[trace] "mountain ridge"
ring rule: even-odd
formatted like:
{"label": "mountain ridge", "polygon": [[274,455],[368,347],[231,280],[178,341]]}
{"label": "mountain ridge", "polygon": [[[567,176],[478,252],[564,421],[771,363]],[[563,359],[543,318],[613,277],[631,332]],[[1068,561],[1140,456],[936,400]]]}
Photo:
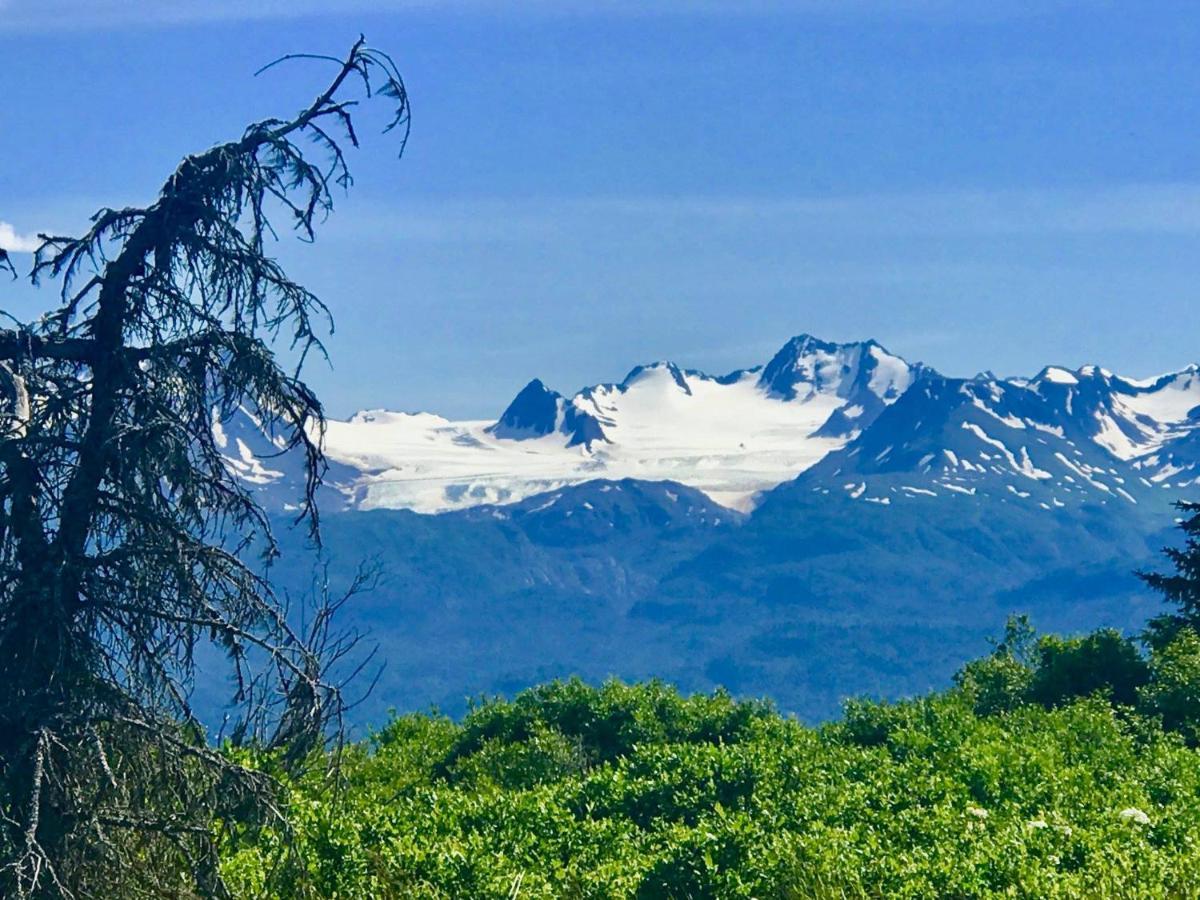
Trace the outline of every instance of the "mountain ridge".
{"label": "mountain ridge", "polygon": [[[335,583],[366,557],[382,560],[390,577],[350,615],[377,638],[389,663],[382,691],[398,708],[462,710],[462,697],[479,692],[509,692],[558,675],[662,677],[691,690],[724,685],[738,693],[771,696],[785,709],[814,720],[830,716],[847,695],[901,696],[944,685],[961,659],[983,651],[1011,612],[1029,612],[1042,627],[1069,631],[1082,623],[1132,629],[1153,614],[1155,602],[1134,576],[1169,539],[1174,500],[1200,498],[1200,367],[1141,380],[1122,378],[1098,366],[1046,367],[1032,378],[950,377],[893,356],[873,341],[841,346],[800,335],[776,354],[778,361],[716,377],[666,362],[635,367],[624,379],[563,396],[535,379],[497,419],[457,424],[435,415],[367,411],[329,427],[333,475],[323,493],[323,552]],[[264,460],[245,458],[255,441],[253,422],[221,426],[249,483],[275,510],[284,509],[292,470],[263,437]],[[272,579],[289,592],[306,588],[305,535],[283,532],[285,566]],[[604,438],[574,443],[566,417],[571,409],[594,418]]]}
{"label": "mountain ridge", "polygon": [[[1127,379],[1091,363],[1073,370],[1050,364],[1031,377],[1000,378],[988,372],[969,378],[951,378],[922,363],[909,363],[872,340],[836,344],[805,333],[790,339],[764,364],[716,376],[665,361],[636,366],[620,381],[588,386],[568,397],[533,378],[494,421],[453,422],[430,413],[363,412],[328,425],[325,448],[334,468],[324,495],[336,509],[406,508],[431,515],[476,506],[504,504],[598,478],[680,481],[733,509],[751,511],[766,492],[811,470],[830,476],[880,474],[865,457],[868,451],[895,474],[904,460],[920,490],[976,490],[981,475],[1009,480],[998,489],[1037,495],[1039,503],[1052,506],[1087,490],[1131,499],[1158,484],[1184,488],[1200,475],[1195,433],[1200,426],[1200,365],[1146,379]],[[246,437],[230,455],[231,465],[278,508],[293,481],[274,458],[274,442],[259,442],[264,459],[257,459]],[[954,417],[958,431],[934,435],[932,421]],[[244,437],[253,428],[233,422],[229,429]],[[1059,490],[1051,497],[1038,482],[1053,483]],[[957,470],[930,478],[930,470]]]}

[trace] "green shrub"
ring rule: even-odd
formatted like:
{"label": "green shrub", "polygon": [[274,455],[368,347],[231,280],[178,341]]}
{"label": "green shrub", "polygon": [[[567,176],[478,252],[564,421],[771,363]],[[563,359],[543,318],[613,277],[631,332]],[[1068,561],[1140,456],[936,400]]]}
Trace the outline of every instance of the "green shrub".
{"label": "green shrub", "polygon": [[1165,728],[1181,732],[1193,746],[1200,741],[1200,637],[1188,626],[1177,631],[1174,638],[1164,646],[1151,651],[1150,682],[1140,690],[1140,702],[1146,711],[1160,716]]}
{"label": "green shrub", "polygon": [[[224,864],[239,897],[612,898],[990,897],[1192,896],[1200,878],[1200,755],[1157,723],[1111,706],[1103,693],[1077,700],[1065,695],[1091,683],[1071,675],[1053,705],[1014,701],[1021,693],[1017,656],[1000,647],[997,654],[964,670],[962,689],[897,704],[850,702],[841,721],[812,730],[757,703],[741,703],[724,694],[686,697],[663,685],[554,683],[505,700],[480,704],[460,725],[438,716],[403,716],[348,752],[340,791],[314,773],[292,785],[288,809],[301,865],[290,869],[280,834],[231,836]],[[1141,689],[1141,700],[1173,725],[1194,720],[1200,637],[1151,658],[1153,679]],[[977,712],[981,687],[999,668],[1003,716]],[[1082,640],[1062,654],[1107,659]]]}
{"label": "green shrub", "polygon": [[1057,706],[1077,698],[1099,693],[1111,702],[1132,707],[1137,701],[1139,689],[1149,681],[1150,669],[1135,644],[1114,629],[1102,629],[1085,636],[1066,639],[1051,635],[1044,636],[1037,641],[1036,664],[1030,688],[1030,698],[1047,706]]}
{"label": "green shrub", "polygon": [[505,788],[528,788],[585,771],[590,764],[580,739],[568,737],[555,729],[539,722],[529,724],[525,738],[517,742],[496,738],[487,739],[471,754],[459,757],[447,771],[452,779],[468,783],[486,780]]}
{"label": "green shrub", "polygon": [[988,657],[968,663],[955,677],[955,683],[970,699],[976,712],[981,715],[990,715],[1012,711],[1027,701],[1034,674],[1030,667],[1006,652],[999,652]]}
{"label": "green shrub", "polygon": [[597,689],[577,678],[549,683],[521,693],[512,701],[497,701],[481,703],[468,714],[440,770],[451,774],[457,760],[467,757],[494,741],[519,742],[550,729],[572,742],[587,760],[600,763],[623,757],[639,744],[682,741],[735,742],[753,722],[770,714],[771,706],[763,702],[738,703],[722,690],[708,696],[683,697],[674,689],[656,680],[634,687],[612,679]]}

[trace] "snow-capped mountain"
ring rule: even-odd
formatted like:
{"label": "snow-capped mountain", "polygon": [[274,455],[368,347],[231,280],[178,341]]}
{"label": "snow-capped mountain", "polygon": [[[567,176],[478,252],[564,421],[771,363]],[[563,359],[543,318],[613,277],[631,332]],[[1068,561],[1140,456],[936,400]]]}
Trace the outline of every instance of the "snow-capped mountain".
{"label": "snow-capped mountain", "polygon": [[[988,493],[1050,510],[1091,501],[1136,503],[1146,491],[1200,485],[1200,366],[1152,379],[1132,381],[1093,365],[1071,370],[1051,365],[1032,378],[945,378],[923,364],[910,364],[873,341],[837,344],[802,335],[789,340],[766,364],[716,377],[665,362],[636,367],[620,382],[595,385],[568,397],[533,379],[495,420],[453,422],[432,414],[368,411],[328,424],[326,448],[333,467],[328,482],[350,508],[397,508],[427,513],[509,502],[597,479],[671,480],[700,490],[721,505],[749,511],[763,492],[803,474],[815,491],[840,491],[868,501]],[[258,489],[284,497],[295,486],[289,465],[249,421],[222,424],[232,466]]]}
{"label": "snow-capped mountain", "polygon": [[[1171,539],[1172,501],[1200,498],[1200,367],[1138,381],[1093,366],[1045,369],[1029,378],[949,378],[896,356],[871,341],[839,345],[800,335],[762,365],[717,377],[665,362],[637,367],[622,380],[564,395],[535,379],[494,419],[456,423],[432,414],[370,411],[328,424],[326,447],[332,464],[323,509],[348,508],[323,520],[323,569],[343,579],[366,557],[385,560],[390,581],[357,612],[390,659],[383,697],[405,709],[435,700],[453,710],[473,691],[510,691],[560,675],[665,677],[692,691],[722,684],[815,718],[830,715],[847,694],[899,695],[946,683],[963,658],[982,652],[1009,612],[1027,612],[1048,629],[1138,628],[1156,609],[1132,571],[1155,566],[1157,550]],[[276,510],[296,500],[300,468],[248,418],[218,425],[233,468]],[[312,575],[303,561],[309,535],[280,527],[290,563],[275,573],[283,589],[303,591]]]}
{"label": "snow-capped mountain", "polygon": [[[267,426],[245,411],[240,412],[223,420],[214,416],[213,425],[214,439],[229,469],[239,477],[247,490],[259,495],[259,501],[271,512],[295,510],[302,500],[306,481],[305,460],[301,450],[289,447],[286,438],[271,431]],[[360,476],[358,470],[344,465],[331,457],[327,462],[326,480],[329,485],[338,485],[347,498],[352,498],[354,484]]]}
{"label": "snow-capped mountain", "polygon": [[902,359],[889,353],[875,341],[839,345],[821,341],[808,335],[801,335],[789,341],[763,369],[758,384],[771,395],[788,401],[803,400],[822,394],[840,397],[847,402],[835,410],[817,432],[817,436],[847,438],[856,434],[873,421],[887,405],[898,399],[916,380],[937,372],[919,363],[911,365]]}
{"label": "snow-capped mountain", "polygon": [[1192,366],[1179,372],[1141,381],[1122,378],[1096,366],[1085,366],[1074,372],[1055,367],[1047,367],[1027,385],[1051,403],[1060,421],[1079,423],[1087,437],[1104,447],[1119,459],[1132,459],[1184,434],[1193,427],[1200,412],[1200,368]]}
{"label": "snow-capped mountain", "polygon": [[549,389],[538,379],[533,379],[515,398],[497,422],[485,428],[485,432],[499,439],[523,440],[531,438],[538,438],[557,433],[567,435],[567,447],[583,446],[589,449],[594,442],[607,442],[601,422],[593,415],[581,409],[557,392]]}
{"label": "snow-capped mountain", "polygon": [[971,379],[925,378],[878,418],[861,436],[805,473],[804,481],[825,492],[838,488],[869,501],[890,503],[897,499],[986,493],[1010,502],[1027,501],[1047,510],[1113,501],[1135,504],[1156,490],[1200,487],[1197,451],[1200,447],[1200,378],[1195,367],[1148,381],[1125,380],[1096,366],[1086,366],[1074,372],[1055,367],[1046,368],[1033,379],[1002,380],[986,375]]}
{"label": "snow-capped mountain", "polygon": [[1047,509],[1083,499],[1096,491],[1132,499],[1110,453],[1093,440],[1079,440],[1082,429],[1077,421],[1060,418],[1055,407],[1034,388],[984,377],[971,380],[931,378],[913,388],[866,433],[839,452],[831,454],[804,478],[830,491],[841,478],[840,488],[856,498],[888,503],[897,497],[936,497],[939,493],[975,495],[978,491],[1007,493],[1018,499],[1034,498]]}
{"label": "snow-capped mountain", "polygon": [[873,341],[838,345],[801,335],[788,342],[767,364],[717,377],[664,362],[635,367],[621,382],[595,385],[566,398],[536,379],[523,388],[496,421],[453,422],[428,413],[360,412],[347,421],[329,421],[326,444],[330,459],[356,474],[329,482],[357,508],[404,508],[433,513],[485,504],[510,503],[532,495],[600,478],[678,481],[702,491],[721,504],[746,510],[757,493],[790,479],[855,436],[914,382],[930,372],[889,353]]}
{"label": "snow-capped mountain", "polygon": [[1177,488],[1200,485],[1200,412],[1193,410],[1188,421],[1193,426],[1190,430],[1171,440],[1163,442],[1158,449],[1134,460],[1132,465],[1153,482],[1164,488]]}

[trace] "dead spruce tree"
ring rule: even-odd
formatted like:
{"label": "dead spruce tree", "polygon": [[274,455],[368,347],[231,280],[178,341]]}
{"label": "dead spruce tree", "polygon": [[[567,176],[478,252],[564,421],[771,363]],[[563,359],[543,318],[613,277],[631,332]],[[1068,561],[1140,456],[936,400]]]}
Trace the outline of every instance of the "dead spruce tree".
{"label": "dead spruce tree", "polygon": [[[55,282],[58,307],[35,322],[0,333],[0,897],[223,896],[213,844],[219,827],[272,816],[272,783],[212,750],[188,703],[198,650],[210,642],[229,660],[244,718],[238,731],[310,748],[339,710],[338,688],[325,679],[326,663],[346,645],[329,637],[327,615],[316,630],[292,629],[285,607],[263,578],[262,548],[273,549],[266,515],[223,461],[213,423],[244,409],[306,459],[307,480],[300,517],[316,530],[315,492],[322,474],[323,408],[299,376],[303,359],[320,348],[328,311],[267,253],[278,222],[308,241],[339,190],[351,184],[343,149],[358,142],[352,119],[358,96],[382,96],[391,106],[389,129],[407,138],[409,101],[393,63],[359,39],[345,59],[317,57],[338,67],[326,90],[294,118],[258,121],[238,139],[185,158],[146,208],[101,209],[81,237],[43,236],[30,273],[34,283]],[[281,341],[297,364],[285,366],[272,351]]]}

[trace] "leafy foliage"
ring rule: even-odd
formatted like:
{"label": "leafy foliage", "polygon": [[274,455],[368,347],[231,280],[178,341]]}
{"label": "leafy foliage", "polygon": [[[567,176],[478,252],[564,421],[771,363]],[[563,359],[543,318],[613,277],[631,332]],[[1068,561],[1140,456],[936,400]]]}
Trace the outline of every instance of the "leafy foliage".
{"label": "leafy foliage", "polygon": [[1010,711],[1027,701],[1035,677],[1031,663],[1036,635],[1026,616],[1014,616],[1008,620],[1003,638],[989,657],[970,662],[956,674],[955,682],[973,700],[975,711],[984,715]]}
{"label": "leafy foliage", "polygon": [[1193,745],[1200,743],[1200,636],[1189,627],[1179,631],[1170,643],[1152,650],[1150,664],[1151,680],[1139,693],[1139,700],[1148,710],[1160,716],[1165,727],[1182,732]]}
{"label": "leafy foliage", "polygon": [[[1159,667],[1172,673],[1144,689],[1145,714],[1110,704],[1103,690],[1044,704],[1028,697],[989,713],[978,712],[974,683],[899,705],[853,701],[840,721],[812,730],[758,702],[739,702],[722,693],[685,697],[660,684],[555,682],[506,700],[481,703],[459,724],[437,714],[400,716],[349,753],[340,794],[319,778],[293,779],[289,809],[314,892],[321,897],[620,897],[639,898],[1027,896],[1185,896],[1200,877],[1200,755],[1154,719],[1154,709],[1171,707],[1184,681],[1200,689],[1200,670],[1163,661]],[[272,897],[262,884],[280,845],[263,840],[227,845],[224,870],[241,897]],[[1110,646],[1105,633],[1077,647]],[[1023,664],[1005,650],[1006,666]],[[1051,669],[1061,669],[1054,644]]]}
{"label": "leafy foliage", "polygon": [[1103,629],[1085,636],[1066,639],[1051,635],[1044,636],[1037,644],[1037,668],[1030,685],[1030,698],[1049,706],[1055,706],[1079,697],[1100,694],[1113,703],[1131,706],[1136,703],[1139,689],[1150,679],[1149,667],[1133,643],[1113,629]]}

